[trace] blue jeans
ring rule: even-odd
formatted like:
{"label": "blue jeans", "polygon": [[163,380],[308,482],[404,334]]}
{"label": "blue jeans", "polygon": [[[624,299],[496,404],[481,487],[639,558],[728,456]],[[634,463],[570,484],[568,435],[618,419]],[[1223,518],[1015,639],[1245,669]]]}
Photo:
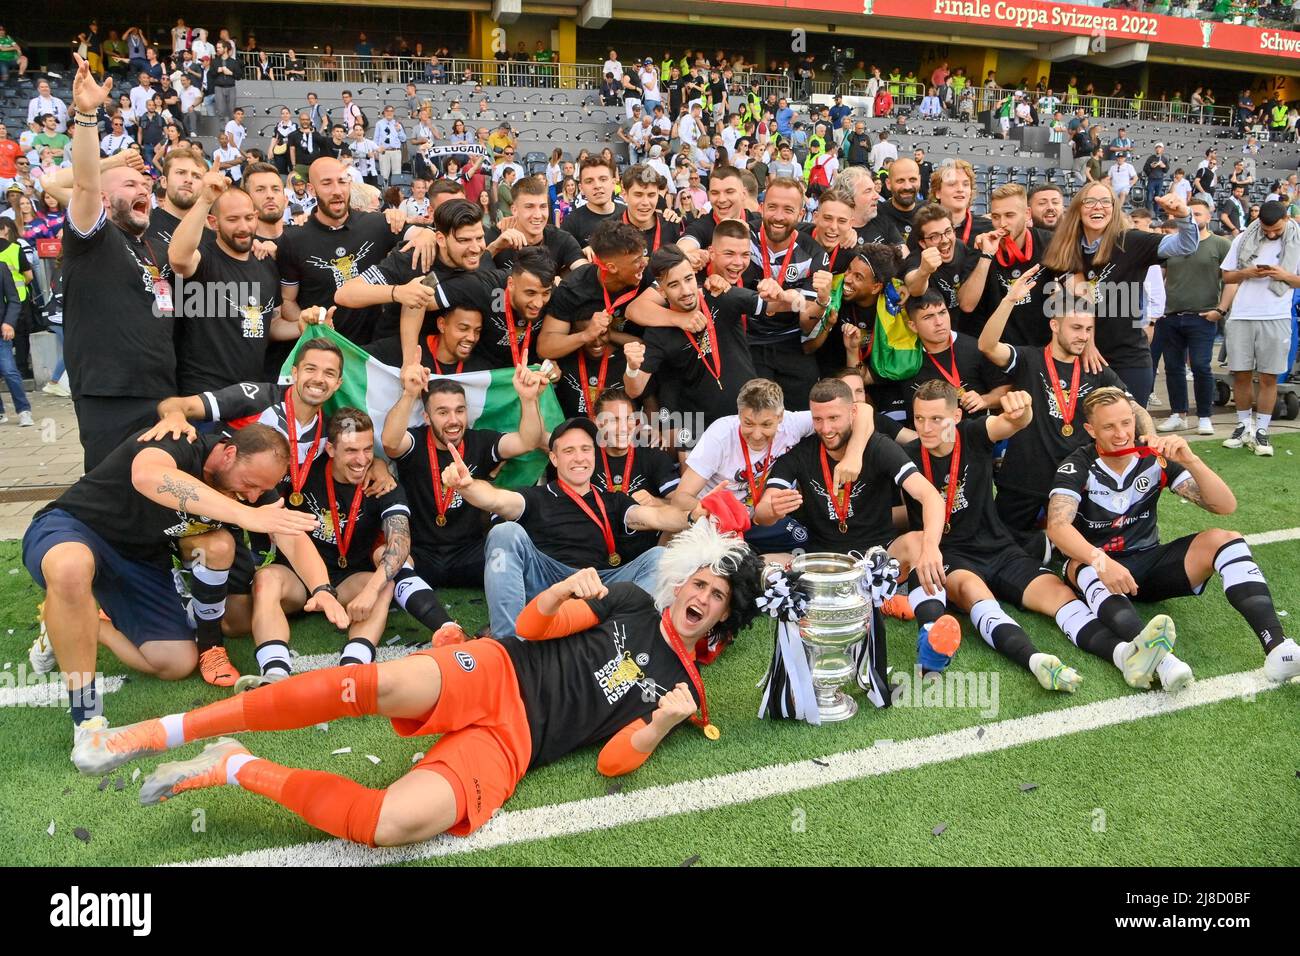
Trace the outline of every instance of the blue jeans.
{"label": "blue jeans", "polygon": [[[563,564],[539,550],[523,527],[516,522],[501,522],[491,529],[486,539],[484,584],[492,634],[496,639],[517,638],[515,622],[527,603],[540,592],[574,574],[578,569]],[[654,547],[636,559],[618,567],[598,571],[604,583],[631,582],[653,595],[662,547]]]}
{"label": "blue jeans", "polygon": [[56,335],[58,350],[58,356],[54,370],[52,371],[51,380],[57,383],[62,376],[65,370],[64,353],[63,349],[64,335],[62,323],[50,322],[50,329]]}
{"label": "blue jeans", "polygon": [[1149,364],[1141,367],[1116,367],[1112,366],[1112,370],[1121,378],[1132,397],[1142,408],[1146,408],[1149,399],[1154,385],[1154,370]]}
{"label": "blue jeans", "polygon": [[1163,177],[1153,177],[1148,180],[1147,190],[1145,194],[1144,201],[1145,208],[1154,212],[1155,204],[1153,200],[1164,193],[1164,181]]}
{"label": "blue jeans", "polygon": [[1182,414],[1188,412],[1188,398],[1185,373],[1184,354],[1190,355],[1197,416],[1205,419],[1212,415],[1214,392],[1214,378],[1211,368],[1211,359],[1217,328],[1217,322],[1208,321],[1196,313],[1182,312],[1166,316],[1159,321],[1164,328],[1164,352],[1165,372],[1171,412]]}
{"label": "blue jeans", "polygon": [[[0,340],[0,375],[7,385],[14,402],[16,410],[20,413],[31,410],[31,406],[22,384],[22,378],[18,370],[14,355],[14,342],[7,340]],[[0,398],[0,415],[4,412],[3,400]]]}

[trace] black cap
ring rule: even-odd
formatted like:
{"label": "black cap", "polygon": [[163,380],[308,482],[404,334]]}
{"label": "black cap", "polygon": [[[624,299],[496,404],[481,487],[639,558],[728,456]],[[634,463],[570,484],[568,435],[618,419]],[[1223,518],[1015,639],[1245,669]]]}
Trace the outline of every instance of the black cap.
{"label": "black cap", "polygon": [[595,443],[598,438],[598,430],[596,424],[591,419],[584,416],[576,416],[565,421],[551,432],[548,447],[553,450],[558,439],[566,433],[576,428],[585,431]]}

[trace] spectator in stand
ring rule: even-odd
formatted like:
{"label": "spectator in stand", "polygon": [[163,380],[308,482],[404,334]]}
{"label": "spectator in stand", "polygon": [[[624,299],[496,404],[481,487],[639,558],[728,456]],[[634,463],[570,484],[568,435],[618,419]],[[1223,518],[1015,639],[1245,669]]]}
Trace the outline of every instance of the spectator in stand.
{"label": "spectator in stand", "polygon": [[224,131],[218,134],[218,146],[212,153],[212,167],[214,171],[220,172],[237,185],[242,179],[242,167],[245,161],[243,153],[230,141],[230,137]]}
{"label": "spectator in stand", "polygon": [[888,129],[883,129],[878,133],[879,142],[871,150],[869,156],[869,162],[873,170],[879,173],[886,161],[897,159],[898,153],[897,146],[890,141],[890,135]]}
{"label": "spectator in stand", "polygon": [[1121,153],[1109,171],[1112,188],[1115,192],[1120,208],[1124,208],[1128,200],[1128,195],[1136,179],[1136,169],[1127,157],[1127,153]]}
{"label": "spectator in stand", "polygon": [[10,71],[16,69],[20,78],[24,76],[28,67],[28,58],[24,55],[20,46],[15,39],[8,34],[4,26],[0,26],[0,82],[7,81]]}
{"label": "spectator in stand", "polygon": [[553,224],[559,229],[563,222],[576,206],[579,198],[577,181],[570,175],[560,182],[560,191],[554,202],[554,210]]}
{"label": "spectator in stand", "polygon": [[1173,179],[1168,190],[1182,199],[1185,204],[1190,202],[1193,194],[1193,186],[1192,181],[1188,180],[1184,169],[1180,167],[1174,170]]}
{"label": "spectator in stand", "polygon": [[302,60],[298,57],[294,49],[289,49],[286,53],[286,58],[284,70],[284,77],[286,81],[300,82],[306,80],[306,72],[305,65]]}
{"label": "spectator in stand", "polygon": [[44,147],[48,147],[53,150],[55,161],[61,165],[65,157],[65,150],[71,138],[65,133],[59,130],[54,115],[46,113],[39,118],[42,130],[32,141],[34,150],[38,151]]}
{"label": "spectator in stand", "polygon": [[236,82],[243,76],[239,59],[233,48],[224,41],[219,40],[216,45],[216,54],[212,59],[214,104],[214,110],[219,119],[226,119],[232,116],[235,108],[236,90]]}
{"label": "spectator in stand", "polygon": [[888,85],[882,83],[874,99],[872,114],[875,117],[887,117],[892,114],[894,102],[894,98]]}
{"label": "spectator in stand", "polygon": [[1221,234],[1230,239],[1240,235],[1247,225],[1247,213],[1248,205],[1245,198],[1245,188],[1243,184],[1235,183],[1232,187],[1231,193],[1218,208],[1217,218]]}
{"label": "spectator in stand", "polygon": [[922,98],[919,109],[920,117],[924,119],[937,119],[941,117],[942,113],[942,107],[938,96],[936,87],[930,86],[926,95]]}
{"label": "spectator in stand", "polygon": [[321,80],[330,83],[339,81],[339,65],[337,57],[331,44],[326,43],[323,47],[320,60]]}
{"label": "spectator in stand", "polygon": [[1210,155],[1196,173],[1193,192],[1212,206],[1214,202],[1214,193],[1218,178],[1217,159]]}
{"label": "spectator in stand", "polygon": [[180,120],[187,134],[193,136],[197,131],[197,118],[203,98],[202,90],[195,85],[190,74],[186,73],[181,75],[180,84],[177,94],[179,99],[181,115]]}
{"label": "spectator in stand", "polygon": [[1127,135],[1127,131],[1125,127],[1120,127],[1110,144],[1111,159],[1119,159],[1121,155],[1128,157],[1130,156],[1134,146],[1133,140]]}
{"label": "spectator in stand", "polygon": [[313,127],[310,114],[305,111],[299,114],[298,128],[287,137],[289,163],[295,173],[306,183],[309,168],[314,161],[324,154],[324,145],[321,134]]}
{"label": "spectator in stand", "polygon": [[1235,160],[1234,167],[1232,173],[1230,174],[1229,181],[1232,185],[1237,185],[1250,186],[1254,181],[1254,177],[1247,172],[1245,168],[1244,160]]}
{"label": "spectator in stand", "polygon": [[33,217],[22,235],[25,239],[33,241],[40,239],[59,239],[66,220],[66,214],[58,199],[51,193],[43,192],[39,201],[33,208]]}
{"label": "spectator in stand", "polygon": [[380,146],[379,163],[379,178],[386,187],[395,175],[400,174],[402,165],[402,144],[407,141],[407,134],[400,121],[395,118],[395,108],[387,104],[383,109],[381,118],[375,125],[374,141]]}
{"label": "spectator in stand", "polygon": [[[1165,183],[1169,169],[1168,159],[1164,154],[1164,147],[1163,143],[1156,142],[1152,155],[1146,160],[1143,170],[1147,183],[1144,199],[1144,206],[1150,210],[1154,210],[1154,199],[1164,193]],[[1183,197],[1185,202],[1190,197]]]}

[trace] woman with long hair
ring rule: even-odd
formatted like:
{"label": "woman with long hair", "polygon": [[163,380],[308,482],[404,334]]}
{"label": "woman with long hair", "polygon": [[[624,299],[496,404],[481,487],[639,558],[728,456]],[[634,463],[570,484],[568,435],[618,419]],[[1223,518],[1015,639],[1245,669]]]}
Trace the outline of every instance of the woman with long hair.
{"label": "woman with long hair", "polygon": [[1165,235],[1134,229],[1120,208],[1116,195],[1106,182],[1092,182],[1080,189],[1058,223],[1053,238],[1042,259],[1043,277],[1050,304],[1069,312],[1071,299],[1091,302],[1096,316],[1093,342],[1084,354],[1085,366],[1098,371],[1103,361],[1119,375],[1138,404],[1145,408],[1155,379],[1142,305],[1142,291],[1148,268],[1171,256],[1194,254],[1199,244],[1199,230],[1182,198],[1173,191],[1154,200],[1178,226],[1177,232]]}
{"label": "woman with long hair", "polygon": [[472,144],[475,138],[474,135],[468,132],[464,121],[460,119],[456,119],[452,125],[450,139],[451,144]]}
{"label": "woman with long hair", "polygon": [[548,163],[545,170],[545,176],[548,187],[552,187],[560,184],[564,178],[561,165],[563,157],[563,150],[557,146],[552,152]]}
{"label": "woman with long hair", "polygon": [[272,133],[271,150],[271,161],[281,175],[286,175],[291,171],[289,165],[288,138],[296,128],[291,110],[287,107],[281,107],[279,119]]}
{"label": "woman with long hair", "polygon": [[33,241],[41,239],[52,239],[59,238],[66,220],[66,214],[56,197],[51,192],[42,192],[39,204],[23,233],[24,238]]}
{"label": "woman with long hair", "polygon": [[320,64],[322,82],[337,82],[339,78],[338,71],[338,61],[331,44],[326,43],[323,47]]}
{"label": "woman with long hair", "polygon": [[123,121],[123,132],[134,140],[136,135],[137,118],[132,106],[129,93],[124,93],[119,96],[118,101],[119,108],[117,114]]}
{"label": "woman with long hair", "polygon": [[556,198],[554,214],[554,225],[559,228],[565,219],[577,205],[578,189],[576,180],[572,177],[567,177],[562,180],[559,192]]}
{"label": "woman with long hair", "polygon": [[477,198],[478,204],[481,210],[481,216],[484,228],[495,227],[496,223],[496,218],[493,206],[493,196],[491,192],[485,189],[479,193]]}
{"label": "woman with long hair", "polygon": [[257,79],[267,81],[272,81],[276,79],[269,55],[265,49],[259,50],[257,63],[255,67],[255,74]]}

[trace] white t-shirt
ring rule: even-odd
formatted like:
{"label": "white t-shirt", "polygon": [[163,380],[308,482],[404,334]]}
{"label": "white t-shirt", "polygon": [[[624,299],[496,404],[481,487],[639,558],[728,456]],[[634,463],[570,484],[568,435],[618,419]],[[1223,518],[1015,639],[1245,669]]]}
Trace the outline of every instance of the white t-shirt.
{"label": "white t-shirt", "polygon": [[691,114],[687,114],[681,118],[678,124],[678,129],[679,139],[692,145],[696,144],[702,132],[699,125]]}
{"label": "white t-shirt", "polygon": [[621,62],[613,60],[606,60],[603,66],[602,77],[605,73],[609,73],[613,75],[613,79],[617,82],[621,80],[623,73],[623,68]]}
{"label": "white t-shirt", "polygon": [[192,84],[187,88],[182,85],[179,89],[179,96],[183,112],[187,113],[193,110],[194,106],[202,99],[202,91],[196,86]]}
{"label": "white t-shirt", "polygon": [[225,125],[224,130],[230,138],[233,145],[237,148],[242,148],[242,144],[246,135],[246,129],[237,123],[232,119]]}
{"label": "white t-shirt", "polygon": [[1193,188],[1190,180],[1186,178],[1172,183],[1170,190],[1186,203],[1190,200]]}
{"label": "white t-shirt", "polygon": [[890,141],[879,142],[871,148],[869,155],[869,163],[872,168],[878,171],[883,165],[886,159],[896,160],[898,156],[897,146]]}
{"label": "white t-shirt", "polygon": [[130,90],[130,100],[134,113],[138,116],[143,115],[146,111],[146,104],[154,95],[153,87],[147,88],[138,85]]}
{"label": "white t-shirt", "polygon": [[1152,322],[1164,316],[1166,305],[1166,294],[1164,273],[1162,268],[1158,263],[1150,266],[1143,285],[1144,307],[1144,317],[1147,322]]}
{"label": "white t-shirt", "polygon": [[[745,460],[740,447],[739,416],[727,416],[712,423],[705,431],[687,458],[686,466],[705,478],[705,485],[701,493],[701,498],[725,483],[738,501],[752,512],[755,502],[749,501],[750,491],[746,476]],[[813,431],[811,411],[785,411],[772,443],[770,459],[767,448],[759,452],[749,448],[750,460],[755,472],[755,480],[764,479],[772,463]]]}
{"label": "white t-shirt", "polygon": [[1131,189],[1135,176],[1135,167],[1128,163],[1116,163],[1110,170],[1111,185],[1117,193]]}
{"label": "white t-shirt", "polygon": [[[1271,280],[1267,278],[1255,278],[1240,282],[1229,313],[1229,320],[1254,319],[1285,319],[1290,317],[1292,305],[1292,290],[1289,286],[1280,297],[1269,288]],[[1260,245],[1258,254],[1252,265],[1278,265],[1280,258],[1282,244],[1280,240],[1266,240]],[[1221,264],[1221,271],[1239,270],[1239,251],[1245,232],[1232,240],[1231,248]]]}
{"label": "white t-shirt", "polygon": [[[217,147],[213,152],[214,164],[230,161],[241,157],[241,152],[236,146]],[[242,178],[242,166],[236,165],[223,170],[223,174],[228,175],[237,184]]]}

